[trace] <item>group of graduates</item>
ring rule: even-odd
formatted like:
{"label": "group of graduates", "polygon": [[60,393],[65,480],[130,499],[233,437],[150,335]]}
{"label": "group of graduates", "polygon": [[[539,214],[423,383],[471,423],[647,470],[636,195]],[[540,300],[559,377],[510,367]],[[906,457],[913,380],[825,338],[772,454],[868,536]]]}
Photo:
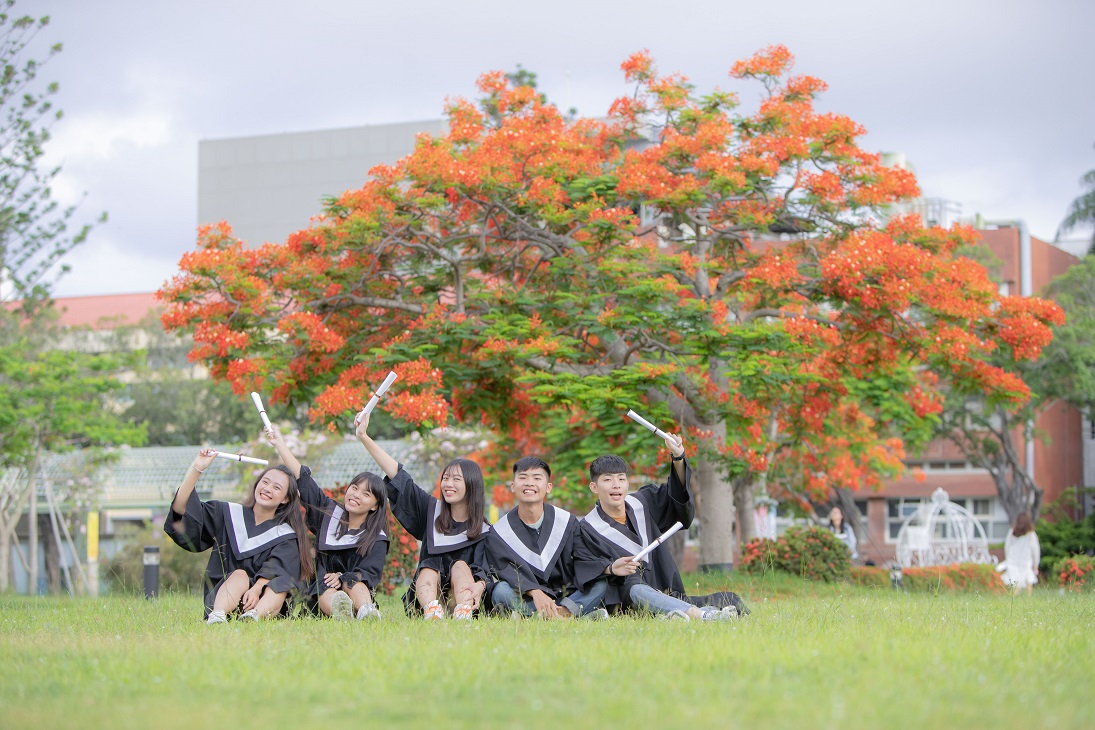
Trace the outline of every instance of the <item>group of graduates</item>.
{"label": "group of graduates", "polygon": [[661,544],[637,561],[633,558],[677,522],[689,526],[696,514],[682,438],[665,436],[673,460],[666,484],[649,484],[630,494],[629,465],[617,455],[603,455],[591,463],[589,488],[598,497],[595,507],[582,519],[546,502],[552,488],[550,466],[539,457],[522,457],[513,466],[512,489],[517,505],[492,525],[486,520],[483,471],[472,459],[455,459],[441,470],[439,499],[417,485],[411,475],[368,435],[369,415],[358,416],[355,434],[385,476],[363,471],[352,479],[340,502],[327,496],[287,446],[276,426],[269,426],[265,434],[284,464],[263,469],[242,503],[200,500],[193,488],[217,453],[211,449],[200,450],[175,496],[164,529],[179,546],[193,552],[212,550],[206,571],[205,621],[223,623],[231,616],[256,620],[288,613],[289,596],[303,594],[315,611],[338,618],[377,619],[381,615],[373,599],[388,553],[387,510],[421,545],[418,567],[403,600],[406,612],[432,620],[469,620],[481,612],[544,617],[600,619],[620,611],[639,611],[684,620],[727,620],[748,612],[736,593],[688,596],[669,548]]}

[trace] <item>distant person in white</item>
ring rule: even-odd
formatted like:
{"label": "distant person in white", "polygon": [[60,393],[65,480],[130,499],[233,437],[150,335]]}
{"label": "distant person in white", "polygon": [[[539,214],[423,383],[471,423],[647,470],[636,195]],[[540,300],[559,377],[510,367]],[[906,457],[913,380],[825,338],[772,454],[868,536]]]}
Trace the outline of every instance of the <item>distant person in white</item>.
{"label": "distant person in white", "polygon": [[1037,573],[1040,557],[1040,545],[1029,514],[1023,513],[1018,516],[1007,536],[1005,544],[1005,570],[1002,577],[1005,584],[1013,587],[1016,594],[1024,590],[1030,595],[1034,583],[1038,582]]}
{"label": "distant person in white", "polygon": [[851,526],[845,523],[842,511],[839,507],[833,507],[829,514],[829,530],[848,547],[852,560],[858,559],[857,546],[857,539]]}

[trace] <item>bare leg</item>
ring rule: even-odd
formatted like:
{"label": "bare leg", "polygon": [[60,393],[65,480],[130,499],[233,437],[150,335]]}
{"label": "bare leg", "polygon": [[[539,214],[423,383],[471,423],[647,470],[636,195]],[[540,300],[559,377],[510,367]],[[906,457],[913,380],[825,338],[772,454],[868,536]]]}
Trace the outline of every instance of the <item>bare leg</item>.
{"label": "bare leg", "polygon": [[476,581],[468,564],[462,561],[455,562],[450,571],[452,591],[457,603],[477,608],[479,604],[480,595],[475,589]]}
{"label": "bare leg", "polygon": [[328,616],[332,615],[331,601],[335,593],[340,589],[330,588],[320,595],[318,599],[318,605],[323,615]]}
{"label": "bare leg", "polygon": [[419,604],[423,609],[438,598],[439,584],[439,573],[435,570],[427,568],[423,568],[419,572],[415,582],[416,597]]}
{"label": "bare leg", "polygon": [[363,582],[359,582],[354,584],[351,588],[346,591],[350,596],[352,600],[355,613],[364,605],[370,605],[374,602],[367,585]]}
{"label": "bare leg", "polygon": [[261,619],[276,615],[280,612],[286,601],[287,593],[275,593],[267,588],[263,593],[255,609],[257,616]]}
{"label": "bare leg", "polygon": [[251,580],[245,571],[241,569],[233,572],[223,581],[216,594],[212,609],[222,611],[226,614],[232,613],[238,609],[243,594],[250,588]]}

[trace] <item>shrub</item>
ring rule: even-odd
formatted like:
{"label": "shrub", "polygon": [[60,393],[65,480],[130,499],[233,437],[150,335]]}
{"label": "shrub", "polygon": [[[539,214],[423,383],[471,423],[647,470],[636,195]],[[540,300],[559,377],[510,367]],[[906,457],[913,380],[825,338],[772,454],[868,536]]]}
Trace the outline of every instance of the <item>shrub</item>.
{"label": "shrub", "polygon": [[850,572],[850,555],[846,546],[828,530],[816,527],[792,527],[774,541],[763,539],[752,540],[744,546],[740,566],[745,572],[755,574],[773,570],[789,573],[810,580],[831,581],[848,580]]}
{"label": "shrub", "polygon": [[1064,498],[1056,500],[1045,512],[1045,518],[1037,521],[1035,530],[1038,536],[1041,552],[1040,569],[1044,572],[1056,572],[1055,567],[1062,559],[1072,555],[1090,554],[1095,552],[1095,513],[1082,521],[1074,521],[1067,510],[1069,503],[1059,507]]}
{"label": "shrub", "polygon": [[170,540],[157,523],[150,523],[140,529],[130,529],[120,534],[121,547],[113,558],[105,560],[105,575],[114,590],[139,594],[143,593],[143,555],[145,546],[158,546],[160,550],[160,569],[159,582],[161,591],[195,591],[204,593],[203,576],[209,557],[208,552],[192,553],[181,549]]}
{"label": "shrub", "polygon": [[378,591],[387,595],[394,595],[399,588],[408,584],[413,577],[418,563],[419,551],[418,541],[406,532],[395,518],[390,519],[388,560]]}
{"label": "shrub", "polygon": [[1092,578],[1092,572],[1095,568],[1095,558],[1088,556],[1070,556],[1057,560],[1052,569],[1052,574],[1056,576],[1060,586],[1070,590],[1077,591],[1092,590],[1095,586],[1095,582]]}
{"label": "shrub", "polygon": [[889,588],[891,584],[890,577],[890,571],[884,568],[873,566],[852,566],[850,572],[850,579],[853,584],[868,587],[880,587]]}
{"label": "shrub", "polygon": [[746,573],[757,575],[774,570],[776,541],[764,538],[756,538],[743,545],[739,568]]}
{"label": "shrub", "polygon": [[905,589],[914,592],[953,592],[998,593],[1006,591],[1001,575],[992,564],[963,563],[949,565],[905,568],[902,572],[902,584]]}

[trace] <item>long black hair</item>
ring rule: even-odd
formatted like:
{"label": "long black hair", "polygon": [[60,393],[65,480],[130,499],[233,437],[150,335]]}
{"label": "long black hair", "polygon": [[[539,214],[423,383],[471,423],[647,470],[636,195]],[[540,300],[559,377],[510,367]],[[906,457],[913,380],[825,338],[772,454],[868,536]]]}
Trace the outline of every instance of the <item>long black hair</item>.
{"label": "long black hair", "polygon": [[[468,526],[465,533],[469,539],[477,539],[481,534],[485,516],[485,488],[483,475],[481,469],[477,463],[468,459],[459,458],[453,460],[443,468],[441,473],[442,479],[454,467],[458,467],[461,471],[466,490],[464,500],[468,514]],[[438,531],[447,534],[453,529],[454,523],[451,506],[441,497],[440,513],[434,524]]]}
{"label": "long black hair", "polygon": [[255,492],[263,477],[269,472],[275,470],[282,472],[288,477],[287,500],[276,507],[274,519],[276,523],[288,523],[296,535],[300,561],[300,580],[309,580],[315,575],[310,536],[305,524],[297,479],[288,467],[279,464],[265,469],[258,474],[252,487],[242,501],[243,506],[253,508],[255,504]]}
{"label": "long black hair", "polygon": [[[388,503],[387,490],[383,480],[376,474],[369,472],[361,472],[350,481],[350,485],[363,485],[376,498],[376,508],[366,516],[356,542],[357,552],[360,556],[365,556],[375,543],[380,539],[381,533],[388,534]],[[340,519],[342,534],[349,529],[349,514],[345,509],[345,494],[343,500],[343,513]]]}

